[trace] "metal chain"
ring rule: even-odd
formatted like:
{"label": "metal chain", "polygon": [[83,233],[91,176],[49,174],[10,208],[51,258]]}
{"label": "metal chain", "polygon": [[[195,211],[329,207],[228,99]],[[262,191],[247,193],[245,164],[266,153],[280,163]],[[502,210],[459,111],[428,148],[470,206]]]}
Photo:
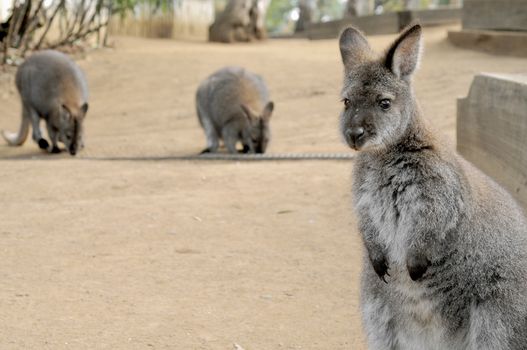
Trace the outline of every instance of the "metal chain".
{"label": "metal chain", "polygon": [[100,161],[168,161],[172,160],[193,161],[277,161],[300,160],[348,160],[353,159],[356,155],[349,153],[289,153],[267,154],[232,154],[209,153],[198,155],[166,156],[146,156],[132,157],[134,156],[101,157],[79,156],[78,159]]}

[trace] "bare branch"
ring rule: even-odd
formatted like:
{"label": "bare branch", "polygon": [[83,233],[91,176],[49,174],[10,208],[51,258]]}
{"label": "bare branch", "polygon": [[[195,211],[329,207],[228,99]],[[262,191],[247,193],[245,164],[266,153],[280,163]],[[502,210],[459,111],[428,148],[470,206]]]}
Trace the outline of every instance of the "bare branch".
{"label": "bare branch", "polygon": [[12,11],[10,23],[7,36],[4,40],[3,55],[2,64],[3,64],[7,63],[8,55],[8,51],[11,44],[12,35],[14,28],[16,24],[16,14],[18,6],[18,2],[17,0],[13,0],[12,5]]}
{"label": "bare branch", "polygon": [[19,46],[22,48],[21,55],[23,58],[29,47],[29,44],[33,37],[34,33],[38,27],[40,23],[39,15],[42,9],[43,9],[43,5],[45,0],[40,0],[36,8],[33,13],[30,17],[30,21],[20,41]]}
{"label": "bare branch", "polygon": [[51,16],[47,22],[46,27],[34,49],[38,49],[41,47],[54,19],[59,11],[64,5],[65,4],[65,0],[60,0],[59,4],[56,7],[54,11]]}

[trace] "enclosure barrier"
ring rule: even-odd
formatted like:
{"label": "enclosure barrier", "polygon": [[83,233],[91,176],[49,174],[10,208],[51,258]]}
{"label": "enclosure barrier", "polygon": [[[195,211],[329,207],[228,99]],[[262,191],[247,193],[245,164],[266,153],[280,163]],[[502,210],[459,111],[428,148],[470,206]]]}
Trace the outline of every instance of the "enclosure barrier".
{"label": "enclosure barrier", "polygon": [[204,153],[206,154],[194,155],[160,156],[132,157],[134,156],[114,157],[78,157],[87,160],[101,160],[124,161],[167,161],[171,160],[202,161],[288,161],[311,160],[350,160],[356,156],[352,153],[285,153],[249,154],[235,154],[213,153]]}
{"label": "enclosure barrier", "polygon": [[457,110],[457,148],[462,155],[506,188],[526,209],[527,206],[527,74],[479,74],[474,78],[467,98],[458,99]]}
{"label": "enclosure barrier", "polygon": [[[76,156],[76,159],[91,161],[251,161],[307,161],[311,160],[322,161],[336,161],[351,160],[355,158],[355,154],[351,153],[277,153],[255,154],[237,154],[215,153],[180,155],[170,155],[132,156],[101,156],[83,155],[82,153]],[[42,153],[42,156],[26,155],[11,157],[0,157],[0,160],[44,160],[63,159],[63,157],[51,156]]]}
{"label": "enclosure barrier", "polygon": [[514,56],[527,57],[527,1],[523,0],[465,0],[462,11],[462,25],[463,29],[460,31],[449,31],[448,36],[449,40],[455,45],[462,47],[494,54]]}
{"label": "enclosure barrier", "polygon": [[110,24],[110,32],[115,35],[127,35],[152,38],[170,38],[206,40],[208,33],[208,28],[214,18],[214,9],[212,0],[182,0],[174,2],[174,7],[164,12],[151,13],[150,9],[147,7],[133,16],[129,15],[124,18],[117,18]]}
{"label": "enclosure barrier", "polygon": [[418,21],[424,26],[428,26],[457,23],[461,20],[461,8],[442,8],[444,9],[404,11],[365,16],[351,17],[340,20],[308,24],[306,30],[306,37],[313,40],[320,39],[329,39],[336,38],[344,28],[351,26],[357,27],[367,35],[393,34],[397,33],[412,22]]}

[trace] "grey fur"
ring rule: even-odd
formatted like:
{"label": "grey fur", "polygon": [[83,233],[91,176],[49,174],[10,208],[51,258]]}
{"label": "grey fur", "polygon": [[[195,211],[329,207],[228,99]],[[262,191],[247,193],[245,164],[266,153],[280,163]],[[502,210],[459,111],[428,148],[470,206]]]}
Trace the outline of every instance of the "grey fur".
{"label": "grey fur", "polygon": [[[66,55],[57,51],[49,50],[32,54],[19,68],[16,75],[16,85],[20,95],[22,104],[22,119],[19,134],[6,132],[1,133],[9,145],[18,146],[23,144],[27,138],[30,122],[33,130],[32,136],[34,141],[42,148],[54,153],[60,152],[58,145],[59,140],[65,145],[70,154],[75,155],[79,149],[84,146],[83,135],[83,124],[88,108],[88,93],[87,84],[83,74],[79,67]],[[48,133],[51,140],[51,145],[43,138],[40,128],[40,119],[45,119]]]}
{"label": "grey fur", "polygon": [[351,27],[342,33],[340,41],[342,58],[345,65],[344,86],[341,93],[346,105],[341,115],[341,126],[344,137],[351,147],[360,151],[354,167],[353,182],[354,203],[366,252],[363,264],[361,299],[364,326],[370,350],[527,350],[527,224],[523,212],[507,192],[439,140],[425,125],[411,88],[411,76],[419,61],[421,27],[417,25],[404,31],[383,56],[375,55],[360,32]]}
{"label": "grey fur", "polygon": [[263,79],[259,76],[239,67],[226,67],[212,74],[199,86],[196,96],[196,105],[199,121],[205,132],[207,140],[207,148],[202,152],[216,152],[219,146],[219,140],[223,139],[225,146],[230,153],[236,153],[236,143],[240,140],[244,148],[244,152],[253,153],[264,153],[270,139],[269,121],[274,107],[274,103],[269,101],[269,94]]}

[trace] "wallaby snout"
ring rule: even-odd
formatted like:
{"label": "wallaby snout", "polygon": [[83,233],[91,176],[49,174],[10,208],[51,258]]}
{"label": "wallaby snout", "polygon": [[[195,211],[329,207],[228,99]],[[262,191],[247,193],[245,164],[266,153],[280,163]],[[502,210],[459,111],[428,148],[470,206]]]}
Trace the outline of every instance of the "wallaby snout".
{"label": "wallaby snout", "polygon": [[[341,122],[341,130],[345,140],[349,147],[357,151],[362,150],[378,148],[390,142],[389,137],[393,135],[392,129],[396,127],[401,121],[399,115],[381,109],[376,101],[372,101],[361,99],[357,99],[355,95],[357,92],[360,94],[371,92],[367,89],[365,90],[361,87],[356,87],[346,92],[346,94],[353,103],[353,107],[346,105],[340,116]],[[373,96],[377,95],[377,92],[373,92]]]}
{"label": "wallaby snout", "polygon": [[348,145],[354,149],[358,150],[360,147],[365,135],[365,131],[363,127],[353,127],[346,129],[344,133]]}

